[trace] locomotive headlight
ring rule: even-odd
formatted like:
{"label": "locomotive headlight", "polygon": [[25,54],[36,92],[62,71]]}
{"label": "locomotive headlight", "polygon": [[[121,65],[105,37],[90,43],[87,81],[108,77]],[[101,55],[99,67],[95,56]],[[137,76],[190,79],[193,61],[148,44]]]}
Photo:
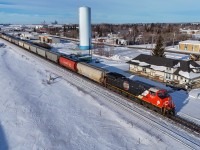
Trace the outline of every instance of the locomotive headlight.
{"label": "locomotive headlight", "polygon": [[165,101],[165,105],[166,107],[169,103],[169,101]]}

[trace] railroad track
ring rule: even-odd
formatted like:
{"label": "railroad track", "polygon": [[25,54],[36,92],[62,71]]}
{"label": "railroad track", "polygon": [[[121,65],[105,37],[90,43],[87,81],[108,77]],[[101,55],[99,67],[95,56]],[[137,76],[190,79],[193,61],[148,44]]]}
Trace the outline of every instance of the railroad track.
{"label": "railroad track", "polygon": [[[22,49],[17,46],[13,45],[15,49],[16,48],[20,50],[22,55],[26,54],[27,55],[34,58],[36,60],[37,60],[54,71],[56,71],[55,75],[56,74],[63,77],[63,79],[79,88],[84,91],[88,93],[88,91],[90,91],[89,95],[95,96],[99,96],[103,98],[101,99],[107,102],[111,102],[109,103],[115,107],[111,108],[118,110],[119,108],[134,116],[166,135],[181,143],[187,147],[191,149],[200,149],[200,140],[198,136],[200,132],[195,133],[196,136],[190,135],[187,134],[189,133],[182,128],[183,127],[180,128],[181,123],[180,122],[178,123],[174,120],[167,118],[155,113],[151,113],[151,111],[147,110],[147,111],[141,106],[138,104],[134,104],[129,101],[125,100],[125,98],[100,86],[100,85],[95,84],[89,80],[80,76],[61,67],[55,64],[27,51]],[[178,126],[174,126],[174,124],[179,124]],[[167,123],[170,122],[171,124]]]}
{"label": "railroad track", "polygon": [[177,123],[178,123],[182,125],[184,125],[184,127],[188,130],[189,128],[189,132],[193,132],[197,135],[200,136],[200,126],[192,122],[190,122],[187,120],[179,116],[170,116],[170,120],[171,119]]}

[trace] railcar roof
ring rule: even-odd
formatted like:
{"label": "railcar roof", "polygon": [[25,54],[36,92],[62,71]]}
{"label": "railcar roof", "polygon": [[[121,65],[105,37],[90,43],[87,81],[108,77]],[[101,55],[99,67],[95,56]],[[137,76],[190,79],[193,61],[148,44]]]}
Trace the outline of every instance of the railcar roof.
{"label": "railcar roof", "polygon": [[108,75],[119,78],[125,78],[125,76],[121,74],[114,72],[110,72],[106,74]]}

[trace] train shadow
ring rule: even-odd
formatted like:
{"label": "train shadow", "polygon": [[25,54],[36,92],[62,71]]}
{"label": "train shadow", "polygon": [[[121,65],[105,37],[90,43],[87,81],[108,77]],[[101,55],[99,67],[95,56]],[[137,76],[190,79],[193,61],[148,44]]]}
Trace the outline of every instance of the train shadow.
{"label": "train shadow", "polygon": [[168,86],[165,84],[151,80],[147,78],[142,77],[135,75],[132,74],[118,68],[117,67],[104,64],[100,61],[99,63],[93,63],[93,65],[103,68],[111,72],[116,72],[122,74],[128,78],[132,80],[142,81],[143,82],[149,84],[153,86],[162,88],[168,90],[170,95],[171,95],[174,102],[176,106],[176,113],[180,112],[183,107],[189,102],[189,97],[187,92],[183,90],[178,90]]}
{"label": "train shadow", "polygon": [[176,107],[176,113],[180,112],[183,107],[187,104],[188,104],[189,100],[189,96],[187,92],[183,90],[176,90],[178,91],[174,91],[169,94],[171,95]]}
{"label": "train shadow", "polygon": [[3,128],[1,124],[0,125],[0,150],[8,150],[9,148],[5,134],[3,130]]}

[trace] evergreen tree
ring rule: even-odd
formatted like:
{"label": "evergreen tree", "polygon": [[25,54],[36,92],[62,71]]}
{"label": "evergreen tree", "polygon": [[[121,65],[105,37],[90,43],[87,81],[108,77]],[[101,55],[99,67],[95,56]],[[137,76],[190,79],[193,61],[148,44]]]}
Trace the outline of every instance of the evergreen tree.
{"label": "evergreen tree", "polygon": [[161,35],[159,35],[157,39],[156,46],[155,47],[152,51],[152,55],[155,56],[161,57],[165,57],[163,43],[163,39]]}

